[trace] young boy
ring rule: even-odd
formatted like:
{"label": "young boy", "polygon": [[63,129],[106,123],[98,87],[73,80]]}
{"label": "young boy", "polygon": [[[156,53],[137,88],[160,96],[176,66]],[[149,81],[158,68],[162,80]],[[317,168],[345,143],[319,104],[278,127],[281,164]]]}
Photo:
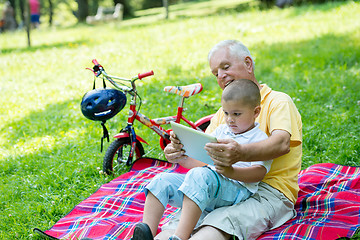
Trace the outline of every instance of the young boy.
{"label": "young boy", "polygon": [[[233,205],[245,200],[257,191],[258,184],[270,169],[272,161],[238,162],[230,167],[210,166],[203,166],[204,164],[189,157],[179,164],[185,167],[191,169],[187,174],[163,173],[156,176],[149,184],[146,188],[145,192],[147,196],[144,211],[143,222],[136,225],[134,231],[133,240],[152,240],[156,234],[158,226],[167,204],[181,208],[181,216],[174,235],[168,239],[183,240],[188,239],[196,226],[202,214],[213,210],[220,207]],[[226,119],[226,124],[220,126],[211,134],[218,139],[231,138],[241,144],[260,141],[266,139],[267,135],[259,129],[259,124],[254,121],[261,111],[260,104],[261,98],[258,86],[253,81],[241,79],[243,80],[236,80],[227,85],[223,92],[221,102]]]}

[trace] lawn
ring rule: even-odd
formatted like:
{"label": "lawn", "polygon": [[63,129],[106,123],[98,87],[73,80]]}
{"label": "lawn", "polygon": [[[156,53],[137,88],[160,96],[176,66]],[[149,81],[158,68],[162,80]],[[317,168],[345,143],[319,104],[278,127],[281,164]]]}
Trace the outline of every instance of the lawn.
{"label": "lawn", "polygon": [[[237,0],[214,0],[209,2],[201,1],[171,6],[169,21],[162,20],[162,8],[139,12],[137,18],[124,21],[120,24],[111,24],[93,26],[81,25],[62,27],[45,27],[32,31],[32,48],[26,48],[26,32],[0,34],[0,61],[1,65],[0,110],[0,239],[41,239],[32,233],[32,228],[48,229],[82,200],[114,177],[100,174],[104,152],[100,154],[101,125],[84,118],[80,110],[80,102],[84,93],[92,89],[93,79],[92,73],[84,69],[91,66],[91,60],[96,57],[110,74],[130,77],[142,72],[154,70],[155,76],[144,80],[138,88],[143,100],[141,111],[152,118],[174,114],[179,99],[162,91],[163,87],[169,85],[181,85],[201,82],[204,86],[203,92],[186,101],[187,115],[192,121],[214,112],[220,105],[219,99],[221,93],[208,67],[207,53],[214,44],[223,39],[239,39],[249,47],[256,62],[255,74],[258,80],[266,83],[274,89],[286,92],[293,98],[302,116],[303,126],[303,169],[315,163],[329,162],[354,166],[359,165],[360,143],[360,23],[357,19],[360,11],[360,2],[346,1],[281,9],[260,10],[256,4]],[[137,125],[138,133],[151,144],[145,147],[146,156],[164,159],[157,136],[143,126]],[[127,114],[125,110],[106,123],[111,136],[116,134],[126,121]]]}

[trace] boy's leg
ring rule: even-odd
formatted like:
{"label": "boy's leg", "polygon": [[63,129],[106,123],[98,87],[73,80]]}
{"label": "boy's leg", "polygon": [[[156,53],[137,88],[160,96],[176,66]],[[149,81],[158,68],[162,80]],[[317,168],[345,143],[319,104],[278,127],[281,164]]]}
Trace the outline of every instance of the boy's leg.
{"label": "boy's leg", "polygon": [[219,187],[219,182],[216,175],[208,168],[193,168],[187,173],[183,183],[178,189],[184,193],[181,216],[177,227],[174,235],[184,240],[189,239],[194,229],[198,222],[203,211],[208,207],[210,202],[214,200],[217,191]]}
{"label": "boy's leg", "polygon": [[205,227],[201,227],[190,239],[191,240],[202,240],[206,239],[217,240],[229,240],[231,236],[228,234],[218,229],[211,226],[203,226]]}
{"label": "boy's leg", "polygon": [[179,186],[181,185],[185,176],[184,174],[168,173],[162,173],[155,176],[153,180],[147,185],[145,191],[146,197],[143,216],[143,223],[147,224],[151,231],[151,235],[155,236],[157,232],[159,224],[165,210],[165,207],[169,204],[176,207],[181,207],[183,198],[183,194],[178,191]]}
{"label": "boy's leg", "polygon": [[201,209],[199,207],[195,202],[190,199],[185,195],[184,196],[182,210],[182,211],[179,224],[175,232],[175,235],[180,238],[186,240],[184,239],[189,239],[191,234],[193,231],[202,213]]}
{"label": "boy's leg", "polygon": [[143,216],[143,222],[147,224],[150,228],[153,236],[155,236],[157,232],[158,226],[165,210],[165,209],[162,203],[149,191],[146,198]]}
{"label": "boy's leg", "polygon": [[[219,207],[232,205],[233,204],[249,197],[251,193],[238,182],[229,181],[228,179],[208,168],[194,168],[189,171],[186,176],[183,183],[180,187],[179,190],[183,192],[184,196],[181,217],[175,233],[176,236],[182,239],[188,239],[193,231],[204,209],[212,210]],[[219,239],[225,239],[230,236],[214,228],[212,228],[207,231],[203,230],[201,233],[211,237],[208,239],[214,239],[215,235]],[[212,237],[210,232],[215,233]]]}

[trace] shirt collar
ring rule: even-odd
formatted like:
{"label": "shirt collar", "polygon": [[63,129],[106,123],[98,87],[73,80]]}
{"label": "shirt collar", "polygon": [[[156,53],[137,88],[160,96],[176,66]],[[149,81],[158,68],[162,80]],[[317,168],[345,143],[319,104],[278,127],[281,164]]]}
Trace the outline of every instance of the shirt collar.
{"label": "shirt collar", "polygon": [[254,130],[255,132],[257,127],[258,129],[260,125],[258,122],[255,122],[255,127],[250,130],[245,132],[246,133],[238,134],[233,134],[235,133],[231,132],[230,128],[226,125],[226,127],[223,134],[228,135],[234,138],[240,138],[240,137],[249,139],[253,134]]}
{"label": "shirt collar", "polygon": [[265,84],[261,84],[260,87],[261,85],[260,95],[261,93],[261,102],[262,104],[264,100],[268,94],[271,94],[269,93],[273,90]]}

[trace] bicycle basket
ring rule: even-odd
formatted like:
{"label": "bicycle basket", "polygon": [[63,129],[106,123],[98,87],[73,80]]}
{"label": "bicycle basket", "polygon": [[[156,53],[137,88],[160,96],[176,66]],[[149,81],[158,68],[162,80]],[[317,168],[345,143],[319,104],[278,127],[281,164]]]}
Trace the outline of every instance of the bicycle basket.
{"label": "bicycle basket", "polygon": [[118,90],[109,88],[103,88],[101,89],[94,89],[86,93],[83,97],[81,103],[81,110],[84,116],[90,120],[99,121],[105,121],[113,117],[123,109],[126,104],[127,98],[126,100],[126,95],[122,92]]}

